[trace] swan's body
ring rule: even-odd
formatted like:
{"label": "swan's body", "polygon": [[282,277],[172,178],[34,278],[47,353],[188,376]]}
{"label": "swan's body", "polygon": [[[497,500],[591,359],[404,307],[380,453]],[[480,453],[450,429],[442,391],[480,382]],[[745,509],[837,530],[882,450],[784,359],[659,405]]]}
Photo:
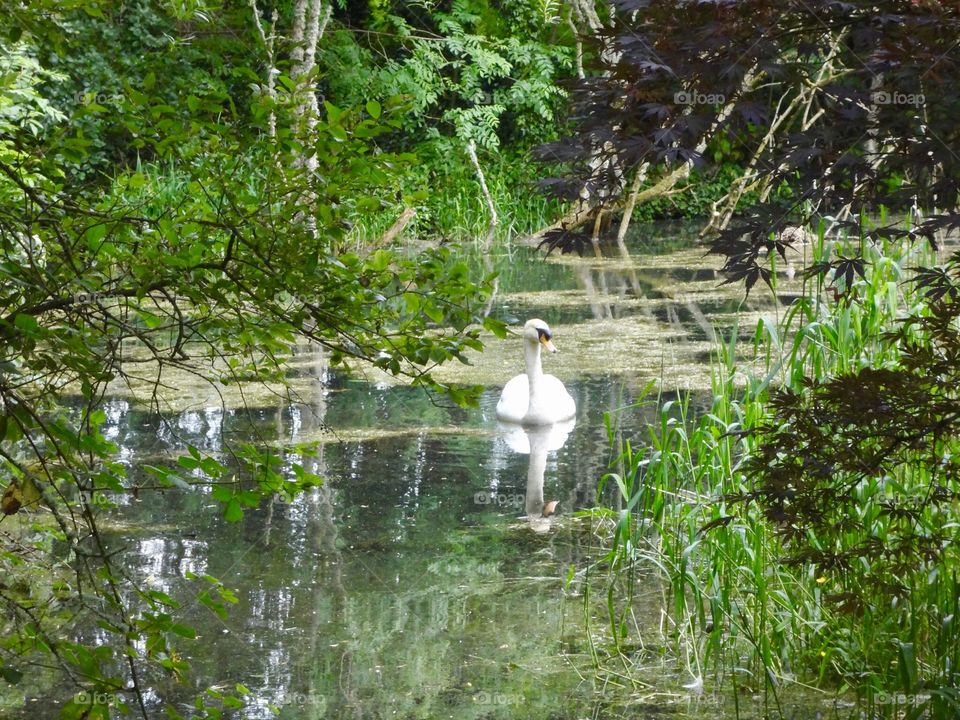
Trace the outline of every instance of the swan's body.
{"label": "swan's body", "polygon": [[504,387],[496,409],[497,416],[501,421],[531,425],[546,425],[565,421],[575,416],[576,410],[575,402],[559,379],[542,371],[541,358],[541,346],[552,352],[557,352],[551,341],[552,335],[546,323],[534,318],[525,324],[523,333],[526,373],[515,376]]}

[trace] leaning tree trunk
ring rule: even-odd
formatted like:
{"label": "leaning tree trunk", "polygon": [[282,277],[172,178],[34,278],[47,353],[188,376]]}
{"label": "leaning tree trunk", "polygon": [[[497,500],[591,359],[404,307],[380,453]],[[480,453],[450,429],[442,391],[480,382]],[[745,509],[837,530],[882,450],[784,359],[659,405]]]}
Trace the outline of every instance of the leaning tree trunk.
{"label": "leaning tree trunk", "polygon": [[806,131],[825,111],[815,106],[822,88],[835,80],[834,61],[843,38],[839,36],[831,44],[831,51],[824,60],[815,78],[809,85],[805,86],[783,107],[788,96],[783,96],[778,103],[767,132],[751,156],[742,175],[734,181],[726,194],[712,205],[710,219],[700,232],[701,238],[711,233],[724,230],[732,219],[740,200],[748,192],[758,189],[764,199],[770,190],[768,179],[771,173],[758,171],[762,156],[773,146],[779,131],[791,122],[797,122],[801,130]]}
{"label": "leaning tree trunk", "polygon": [[[622,243],[627,231],[631,215],[636,205],[671,194],[682,181],[688,178],[694,164],[691,159],[669,171],[650,187],[640,190],[648,172],[648,163],[643,163],[637,168],[630,191],[625,197],[621,191],[615,197],[591,199],[589,192],[581,194],[581,200],[559,220],[523,239],[523,244],[538,245],[547,233],[558,229],[573,230],[594,221],[594,245],[596,249],[598,219],[600,215],[629,209],[629,215],[622,219],[618,233],[618,242]],[[703,154],[712,138],[735,107],[737,98],[732,98],[724,106],[696,145],[695,155]],[[752,88],[757,78],[752,69],[744,77],[738,97]]]}

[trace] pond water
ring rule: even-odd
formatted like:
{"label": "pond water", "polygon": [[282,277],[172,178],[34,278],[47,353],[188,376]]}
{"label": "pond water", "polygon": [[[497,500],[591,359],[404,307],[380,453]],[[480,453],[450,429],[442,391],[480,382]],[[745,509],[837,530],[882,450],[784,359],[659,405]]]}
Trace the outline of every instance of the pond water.
{"label": "pond water", "polygon": [[[193,598],[205,583],[186,579],[187,572],[217,576],[238,598],[224,620],[189,599],[177,618],[200,628],[201,642],[179,641],[181,652],[191,663],[199,687],[182,687],[165,678],[150,678],[152,709],[160,717],[160,697],[186,700],[208,683],[243,683],[260,699],[244,716],[271,718],[270,702],[289,718],[545,718],[723,716],[711,702],[682,688],[692,676],[668,663],[640,692],[595,680],[584,616],[583,579],[592,572],[603,582],[598,563],[604,550],[578,511],[592,506],[612,454],[602,416],[611,410],[619,434],[638,437],[656,409],[653,400],[632,408],[649,380],[703,397],[710,391],[709,357],[714,327],[731,327],[734,312],[775,312],[776,304],[761,293],[742,306],[739,287],[723,290],[715,266],[681,229],[639,230],[629,244],[630,257],[590,258],[550,257],[522,248],[495,251],[488,259],[502,274],[492,314],[516,324],[537,315],[551,324],[560,353],[544,358],[545,371],[558,375],[578,401],[576,424],[565,438],[511,436],[496,424],[494,409],[503,382],[524,368],[519,339],[489,340],[472,365],[444,368],[441,377],[486,384],[480,409],[464,410],[431,400],[421,390],[395,384],[369,371],[331,372],[323,356],[305,347],[298,361],[297,402],[260,394],[246,410],[222,404],[215,396],[191,389],[172,399],[166,422],[120,393],[108,403],[107,431],[134,477],[144,463],[170,462],[189,444],[226,460],[226,444],[239,441],[321,442],[317,457],[285,457],[324,477],[325,484],[290,503],[277,502],[247,511],[241,523],[226,523],[219,505],[203,492],[144,493],[111,513],[110,538],[127,572],[145,585],[181,598]],[[653,578],[638,585],[638,627],[649,627],[654,647],[660,614],[660,593]],[[57,702],[32,697],[24,717],[57,717]],[[558,501],[555,516],[528,518],[550,500]],[[605,624],[601,600],[586,608],[594,623]]]}

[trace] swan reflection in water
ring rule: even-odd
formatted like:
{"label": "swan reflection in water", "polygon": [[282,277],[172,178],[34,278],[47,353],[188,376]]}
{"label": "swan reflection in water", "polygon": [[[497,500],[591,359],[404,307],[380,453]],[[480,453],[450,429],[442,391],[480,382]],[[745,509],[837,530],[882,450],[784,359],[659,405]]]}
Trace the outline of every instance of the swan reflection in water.
{"label": "swan reflection in water", "polygon": [[575,423],[576,404],[560,380],[554,376],[542,372],[541,349],[552,354],[558,352],[552,341],[553,335],[548,325],[542,319],[530,319],[525,324],[522,332],[525,372],[511,378],[502,391],[496,410],[500,428],[507,446],[515,452],[529,455],[525,504],[527,517],[533,529],[542,533],[549,528],[549,518],[557,502],[544,503],[543,487],[547,453],[562,447]]}
{"label": "swan reflection in water", "polygon": [[536,532],[547,532],[551,524],[549,518],[553,513],[556,501],[544,502],[544,480],[548,453],[562,448],[575,424],[575,417],[565,421],[549,425],[527,426],[511,423],[498,423],[503,440],[509,449],[519,454],[527,454],[529,458],[525,497],[525,506],[526,516],[531,528]]}

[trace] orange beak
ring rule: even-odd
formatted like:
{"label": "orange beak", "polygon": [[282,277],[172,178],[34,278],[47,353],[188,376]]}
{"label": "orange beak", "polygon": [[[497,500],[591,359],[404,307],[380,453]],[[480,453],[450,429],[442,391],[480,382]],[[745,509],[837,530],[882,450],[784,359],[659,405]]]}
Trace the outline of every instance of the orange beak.
{"label": "orange beak", "polygon": [[554,353],[558,352],[558,350],[553,344],[551,339],[545,336],[540,336],[540,342],[549,352]]}

